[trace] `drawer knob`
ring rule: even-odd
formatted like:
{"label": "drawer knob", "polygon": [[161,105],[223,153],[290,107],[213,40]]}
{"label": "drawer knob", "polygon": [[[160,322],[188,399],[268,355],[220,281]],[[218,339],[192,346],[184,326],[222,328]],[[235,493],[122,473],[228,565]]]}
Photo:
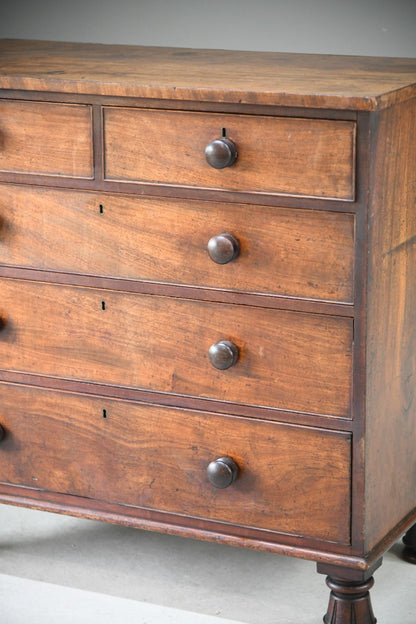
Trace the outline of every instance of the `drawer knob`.
{"label": "drawer knob", "polygon": [[237,158],[237,149],[235,144],[229,139],[223,136],[222,138],[216,139],[210,142],[205,149],[205,156],[208,164],[217,169],[222,169],[233,165]]}
{"label": "drawer knob", "polygon": [[236,480],[239,472],[239,468],[235,461],[230,457],[222,457],[210,463],[207,468],[207,477],[210,483],[215,487],[221,489],[228,487]]}
{"label": "drawer knob", "polygon": [[207,245],[207,250],[210,257],[216,264],[225,264],[235,259],[240,254],[240,245],[238,240],[230,233],[222,233],[210,239]]}
{"label": "drawer knob", "polygon": [[210,346],[209,352],[209,358],[212,365],[219,370],[225,370],[231,367],[237,362],[239,354],[239,348],[232,342],[227,340],[223,340]]}

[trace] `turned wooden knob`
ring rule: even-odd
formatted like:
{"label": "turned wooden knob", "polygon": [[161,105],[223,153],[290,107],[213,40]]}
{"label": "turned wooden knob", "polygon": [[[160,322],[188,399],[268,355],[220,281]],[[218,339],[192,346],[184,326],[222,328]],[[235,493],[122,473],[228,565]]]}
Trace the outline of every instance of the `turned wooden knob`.
{"label": "turned wooden knob", "polygon": [[238,475],[239,468],[235,461],[230,457],[222,457],[210,463],[207,468],[207,478],[214,487],[221,489],[228,487],[235,481]]}
{"label": "turned wooden knob", "polygon": [[237,362],[239,354],[238,347],[232,342],[227,340],[223,340],[212,345],[209,350],[209,358],[212,365],[219,370],[225,370],[231,367]]}
{"label": "turned wooden knob", "polygon": [[237,149],[235,144],[229,138],[223,137],[211,141],[207,146],[205,150],[205,156],[208,164],[217,169],[222,169],[233,165],[237,159]]}
{"label": "turned wooden knob", "polygon": [[222,233],[210,239],[207,245],[207,250],[210,257],[216,264],[225,264],[235,259],[240,254],[240,245],[238,240],[231,233]]}
{"label": "turned wooden knob", "polygon": [[4,428],[0,425],[0,442],[5,436],[5,432]]}

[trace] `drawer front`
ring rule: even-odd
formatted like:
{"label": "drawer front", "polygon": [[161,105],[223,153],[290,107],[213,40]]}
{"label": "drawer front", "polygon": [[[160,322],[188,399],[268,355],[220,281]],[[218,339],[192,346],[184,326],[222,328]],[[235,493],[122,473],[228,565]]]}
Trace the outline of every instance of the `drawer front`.
{"label": "drawer front", "polygon": [[[106,180],[132,181],[206,188],[323,197],[350,200],[354,199],[355,142],[355,122],[227,114],[216,114],[109,107],[104,109],[104,170]],[[237,147],[238,157],[234,165],[220,170],[212,168],[205,159],[205,147],[212,141],[222,136],[223,128]]]}
{"label": "drawer front", "polygon": [[[354,215],[321,211],[227,204],[185,200],[149,199],[138,197],[53,190],[3,184],[0,195],[0,216],[1,222],[0,263],[7,265],[193,285],[239,291],[284,295],[334,301],[352,301],[354,230]],[[215,263],[207,253],[207,242],[225,232],[234,236],[240,248],[239,256],[225,264]]]}
{"label": "drawer front", "polygon": [[83,178],[93,178],[91,106],[81,105],[23,101],[2,100],[0,104],[0,172],[39,174]]}
{"label": "drawer front", "polygon": [[[215,414],[178,410],[97,398],[87,398],[64,393],[0,384],[0,423],[7,433],[0,443],[0,481],[113,502],[285,533],[291,533],[328,541],[349,543],[350,499],[350,434],[248,420]],[[209,462],[228,455],[238,464],[239,472],[236,481],[224,489],[216,489],[207,481],[206,470]]]}
{"label": "drawer front", "polygon": [[[0,313],[4,323],[0,336],[0,368],[146,389],[183,395],[198,396],[245,404],[257,404],[284,409],[350,417],[352,345],[352,320],[347,318],[197,301],[151,295],[143,295],[6,279],[2,279]],[[224,340],[233,342],[239,350],[239,358],[235,364],[226,370],[218,370],[211,363],[207,354],[211,346]]]}

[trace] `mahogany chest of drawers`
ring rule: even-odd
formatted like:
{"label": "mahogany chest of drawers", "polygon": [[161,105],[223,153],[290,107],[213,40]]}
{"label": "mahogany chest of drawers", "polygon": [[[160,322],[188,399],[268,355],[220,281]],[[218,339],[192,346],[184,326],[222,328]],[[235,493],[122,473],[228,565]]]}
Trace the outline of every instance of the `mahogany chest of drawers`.
{"label": "mahogany chest of drawers", "polygon": [[368,589],[385,550],[404,533],[408,560],[416,555],[416,402],[416,60],[234,52],[3,40],[0,46],[0,102],[0,501],[313,559],[332,589],[326,624],[374,624]]}

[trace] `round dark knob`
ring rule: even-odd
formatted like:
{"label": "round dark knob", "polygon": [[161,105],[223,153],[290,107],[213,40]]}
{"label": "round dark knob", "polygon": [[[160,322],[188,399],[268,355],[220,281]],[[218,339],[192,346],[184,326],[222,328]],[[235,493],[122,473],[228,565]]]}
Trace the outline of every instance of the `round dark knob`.
{"label": "round dark knob", "polygon": [[5,436],[5,432],[4,428],[0,425],[0,442]]}
{"label": "round dark knob", "polygon": [[205,156],[208,164],[217,169],[220,169],[228,167],[234,164],[237,159],[237,149],[235,144],[230,139],[223,137],[212,141],[208,144],[205,150]]}
{"label": "round dark knob", "polygon": [[240,245],[238,240],[230,233],[222,233],[210,239],[207,245],[207,250],[211,259],[218,264],[225,264],[236,258],[240,252]]}
{"label": "round dark knob", "polygon": [[214,487],[222,489],[231,485],[236,479],[238,475],[239,468],[235,461],[230,457],[222,457],[210,463],[207,468],[207,478]]}
{"label": "round dark knob", "polygon": [[226,340],[223,340],[212,345],[209,350],[209,358],[212,365],[219,370],[224,370],[229,368],[237,362],[239,354],[238,347],[230,341]]}

